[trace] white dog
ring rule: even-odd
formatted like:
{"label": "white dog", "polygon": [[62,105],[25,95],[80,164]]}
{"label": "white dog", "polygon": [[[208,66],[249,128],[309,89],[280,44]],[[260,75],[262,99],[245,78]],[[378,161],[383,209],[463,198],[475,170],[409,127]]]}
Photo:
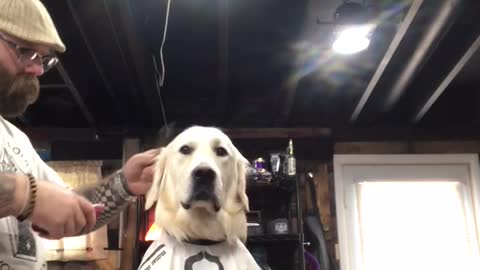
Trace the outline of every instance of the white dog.
{"label": "white dog", "polygon": [[162,234],[149,248],[143,258],[139,268],[141,270],[254,270],[260,269],[244,244],[247,234],[246,212],[249,204],[246,192],[246,167],[248,162],[235,147],[227,136],[216,128],[194,126],[181,133],[167,146],[162,149],[156,161],[154,182],[146,197],[146,209],[148,209],[157,201],[155,213],[155,222],[162,230]]}

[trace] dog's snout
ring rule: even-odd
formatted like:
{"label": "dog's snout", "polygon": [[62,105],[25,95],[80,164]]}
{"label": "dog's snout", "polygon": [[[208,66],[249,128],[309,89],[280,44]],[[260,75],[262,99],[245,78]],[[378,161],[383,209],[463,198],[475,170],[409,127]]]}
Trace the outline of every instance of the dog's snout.
{"label": "dog's snout", "polygon": [[208,167],[198,167],[192,172],[193,178],[197,183],[206,184],[212,184],[215,179],[216,175],[215,171]]}

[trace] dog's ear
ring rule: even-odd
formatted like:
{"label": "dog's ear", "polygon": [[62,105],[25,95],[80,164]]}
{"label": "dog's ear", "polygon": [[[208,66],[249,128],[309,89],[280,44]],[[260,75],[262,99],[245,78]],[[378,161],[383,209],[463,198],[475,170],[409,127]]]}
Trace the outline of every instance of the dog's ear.
{"label": "dog's ear", "polygon": [[249,211],[249,201],[248,197],[246,193],[247,171],[248,166],[250,165],[248,160],[237,150],[236,166],[237,194],[239,200],[243,206],[246,211]]}
{"label": "dog's ear", "polygon": [[159,155],[155,158],[154,169],[154,177],[152,185],[146,195],[145,210],[146,210],[150,209],[157,200],[159,195],[160,188],[164,175],[166,167],[166,152],[164,147],[161,147]]}

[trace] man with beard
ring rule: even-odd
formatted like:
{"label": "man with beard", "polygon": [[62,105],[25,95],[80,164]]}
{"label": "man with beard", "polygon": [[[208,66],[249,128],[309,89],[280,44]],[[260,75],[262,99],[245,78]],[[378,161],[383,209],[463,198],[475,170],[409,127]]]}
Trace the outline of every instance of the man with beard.
{"label": "man with beard", "polygon": [[[151,185],[154,159],[158,152],[154,150],[139,154],[127,161],[123,168],[97,186],[86,188],[81,192],[68,189],[58,174],[40,159],[26,135],[2,117],[15,117],[20,115],[39,97],[39,84],[38,77],[53,67],[58,61],[54,52],[63,53],[65,48],[46,9],[39,0],[0,0],[0,269],[47,269],[39,237],[56,239],[88,233],[107,223],[121,211],[136,196],[145,194]],[[103,204],[103,211],[96,216],[93,204]]]}

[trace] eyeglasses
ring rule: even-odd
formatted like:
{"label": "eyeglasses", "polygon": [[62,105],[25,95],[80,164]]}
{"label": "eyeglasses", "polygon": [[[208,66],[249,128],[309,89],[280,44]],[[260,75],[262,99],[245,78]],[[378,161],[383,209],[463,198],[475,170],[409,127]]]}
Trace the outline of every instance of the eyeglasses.
{"label": "eyeglasses", "polygon": [[57,57],[53,55],[42,56],[35,50],[30,48],[22,47],[0,35],[0,39],[4,41],[7,45],[16,51],[19,63],[23,65],[28,66],[34,64],[42,64],[44,72],[48,71],[58,63],[59,61]]}

